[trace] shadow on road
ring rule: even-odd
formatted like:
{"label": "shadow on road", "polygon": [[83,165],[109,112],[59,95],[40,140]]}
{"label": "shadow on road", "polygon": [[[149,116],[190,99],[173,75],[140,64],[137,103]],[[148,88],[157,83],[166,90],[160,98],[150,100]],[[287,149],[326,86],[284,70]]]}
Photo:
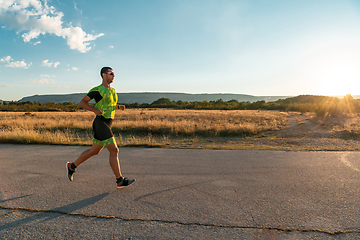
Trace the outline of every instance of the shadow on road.
{"label": "shadow on road", "polygon": [[[6,199],[0,200],[0,203],[6,203],[6,202],[15,200],[20,199],[31,196],[34,194],[30,194],[22,196],[9,199]],[[1,195],[1,191],[0,193]]]}
{"label": "shadow on road", "polygon": [[9,223],[0,226],[0,231],[10,228],[17,227],[24,224],[34,221],[38,221],[42,220],[42,222],[43,222],[55,219],[55,218],[59,217],[59,214],[64,213],[70,213],[91,205],[101,200],[110,194],[108,193],[103,193],[96,196],[79,201],[68,205],[49,210],[49,212],[42,212],[38,214],[22,219]]}

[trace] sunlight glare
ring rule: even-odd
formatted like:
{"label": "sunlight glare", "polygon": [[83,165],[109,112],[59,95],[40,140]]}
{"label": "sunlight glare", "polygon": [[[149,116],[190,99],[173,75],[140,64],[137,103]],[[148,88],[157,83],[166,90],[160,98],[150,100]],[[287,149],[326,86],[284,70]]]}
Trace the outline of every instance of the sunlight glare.
{"label": "sunlight glare", "polygon": [[356,95],[360,93],[360,70],[358,64],[359,60],[350,55],[338,55],[336,56],[332,56],[332,58],[324,60],[320,65],[318,69],[318,88],[322,95],[333,96],[344,96],[348,94]]}

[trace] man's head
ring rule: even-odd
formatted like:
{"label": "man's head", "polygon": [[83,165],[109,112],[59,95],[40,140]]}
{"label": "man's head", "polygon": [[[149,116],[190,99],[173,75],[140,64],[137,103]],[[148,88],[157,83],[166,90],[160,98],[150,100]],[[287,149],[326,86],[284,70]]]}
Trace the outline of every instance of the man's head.
{"label": "man's head", "polygon": [[110,67],[103,67],[100,72],[101,77],[103,78],[103,74],[106,73],[106,75],[108,71],[109,73],[109,70],[114,70]]}
{"label": "man's head", "polygon": [[100,72],[101,76],[103,80],[103,83],[107,84],[111,84],[113,81],[115,76],[113,71],[112,68],[108,67],[103,67]]}

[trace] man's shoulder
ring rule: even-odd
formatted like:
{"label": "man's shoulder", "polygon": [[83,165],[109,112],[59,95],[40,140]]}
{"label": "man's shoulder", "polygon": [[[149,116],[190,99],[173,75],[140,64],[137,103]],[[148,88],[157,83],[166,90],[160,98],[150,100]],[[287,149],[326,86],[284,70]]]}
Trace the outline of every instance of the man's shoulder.
{"label": "man's shoulder", "polygon": [[95,91],[99,91],[100,86],[101,86],[103,85],[99,85],[97,86],[96,86],[90,89],[89,92]]}
{"label": "man's shoulder", "polygon": [[116,90],[113,88],[111,88],[109,89],[101,84],[101,85],[96,86],[90,89],[89,93],[92,92],[96,92],[103,93],[101,94],[111,91],[109,92],[116,93]]}

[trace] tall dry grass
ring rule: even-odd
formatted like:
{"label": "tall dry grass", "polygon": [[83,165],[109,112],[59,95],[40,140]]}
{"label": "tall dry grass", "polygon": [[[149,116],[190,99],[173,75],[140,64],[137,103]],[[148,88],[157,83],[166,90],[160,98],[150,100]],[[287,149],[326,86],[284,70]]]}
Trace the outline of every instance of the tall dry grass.
{"label": "tall dry grass", "polygon": [[153,110],[133,110],[121,112],[116,116],[113,127],[114,131],[134,133],[140,134],[144,132],[154,134],[167,134],[175,136],[201,136],[205,137],[224,136],[245,136],[258,134],[265,131],[282,129],[288,123],[288,114],[275,111],[267,111],[237,110],[233,111],[217,110]]}
{"label": "tall dry grass", "polygon": [[91,114],[73,113],[67,113],[63,112],[59,113],[39,112],[35,113],[23,112],[0,112],[0,142],[5,143],[34,143],[57,144],[91,144],[91,132],[87,123],[91,121],[92,117]]}
{"label": "tall dry grass", "polygon": [[[265,131],[271,131],[283,129],[287,125],[288,119],[288,113],[273,111],[237,110],[233,111],[215,110],[174,110],[152,109],[130,109],[132,110],[117,111],[113,124],[112,130],[119,141],[128,143],[135,142],[138,144],[154,144],[152,139],[156,137],[158,142],[164,144],[172,137],[184,136],[185,137],[212,137],[235,136],[251,136],[259,134]],[[36,112],[32,113],[16,112],[0,112],[0,142],[63,144],[91,144],[92,134],[92,122],[95,116],[92,112]]]}

